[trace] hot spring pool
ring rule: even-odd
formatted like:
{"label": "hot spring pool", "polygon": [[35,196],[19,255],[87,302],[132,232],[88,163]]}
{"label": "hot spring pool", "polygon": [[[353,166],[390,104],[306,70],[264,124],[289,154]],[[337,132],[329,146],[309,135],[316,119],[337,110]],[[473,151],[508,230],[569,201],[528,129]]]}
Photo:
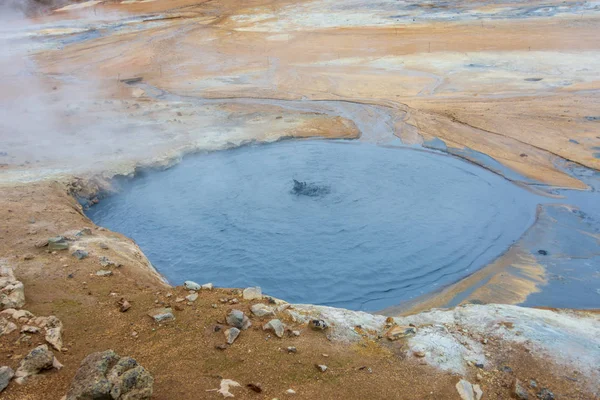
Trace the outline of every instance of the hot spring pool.
{"label": "hot spring pool", "polygon": [[[133,238],[160,272],[174,285],[189,280],[226,287],[262,286],[264,293],[293,302],[303,302],[372,311],[378,310],[435,290],[472,273],[500,255],[535,221],[536,197],[493,173],[452,157],[404,148],[387,148],[363,143],[327,141],[288,141],[267,145],[258,145],[188,157],[178,165],[168,170],[147,172],[123,184],[122,190],[89,209],[87,214],[95,223]],[[318,190],[308,193],[293,190],[294,179]]]}

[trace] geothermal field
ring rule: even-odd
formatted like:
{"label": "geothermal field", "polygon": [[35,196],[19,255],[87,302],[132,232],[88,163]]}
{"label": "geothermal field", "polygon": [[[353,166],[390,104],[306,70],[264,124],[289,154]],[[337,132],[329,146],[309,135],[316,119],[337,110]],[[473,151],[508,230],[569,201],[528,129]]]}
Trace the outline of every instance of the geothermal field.
{"label": "geothermal field", "polygon": [[287,399],[600,399],[600,1],[450,0],[168,0],[12,1],[0,4],[0,399]]}

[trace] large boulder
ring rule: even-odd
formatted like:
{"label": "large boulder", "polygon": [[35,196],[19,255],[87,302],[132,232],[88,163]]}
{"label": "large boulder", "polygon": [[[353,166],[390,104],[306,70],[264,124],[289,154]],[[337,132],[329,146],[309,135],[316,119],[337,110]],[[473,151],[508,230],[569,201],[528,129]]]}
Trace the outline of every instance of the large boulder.
{"label": "large boulder", "polygon": [[5,266],[0,266],[0,310],[11,308],[19,308],[23,307],[25,303],[24,286],[22,282],[16,280],[12,268]]}
{"label": "large boulder", "polygon": [[121,357],[112,350],[90,354],[82,361],[66,396],[66,400],[90,400],[95,399],[118,400],[142,400],[151,398],[153,391],[153,378],[150,373],[137,363],[132,357]]}

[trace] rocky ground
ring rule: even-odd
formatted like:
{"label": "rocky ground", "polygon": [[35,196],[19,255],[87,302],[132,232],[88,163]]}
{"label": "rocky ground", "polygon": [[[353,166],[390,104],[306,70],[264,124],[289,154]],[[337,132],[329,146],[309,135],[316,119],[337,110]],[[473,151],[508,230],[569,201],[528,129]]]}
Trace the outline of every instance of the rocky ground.
{"label": "rocky ground", "polygon": [[[384,144],[396,135],[406,143],[439,149],[466,159],[532,188],[565,187],[584,190],[587,184],[563,168],[567,165],[599,169],[597,4],[589,2],[461,2],[434,4],[407,3],[400,16],[393,2],[286,1],[282,0],[222,1],[82,2],[34,19],[2,20],[0,63],[2,67],[0,175],[0,301],[0,396],[4,399],[82,399],[90,389],[119,398],[146,398],[167,399],[221,398],[230,394],[240,398],[353,398],[476,399],[536,398],[599,399],[600,325],[597,312],[529,309],[505,305],[470,305],[395,318],[306,305],[290,305],[264,295],[249,299],[241,289],[172,287],[163,281],[134,241],[96,226],[86,218],[76,198],[95,202],[97,195],[109,193],[111,177],[132,174],[139,168],[172,165],[186,153],[230,148],[254,141],[268,142],[291,137],[355,138]],[[544,282],[544,267],[521,257],[537,284],[521,286],[514,296],[490,297],[499,302],[519,303]],[[499,293],[516,281],[494,282]],[[509,263],[497,276],[505,276],[514,264]]]}
{"label": "rocky ground", "polygon": [[[486,398],[505,399],[515,395],[515,381],[521,398],[556,398],[597,399],[600,322],[596,313],[525,309],[513,306],[466,306],[450,311],[435,311],[407,317],[392,318],[323,307],[295,305],[237,289],[186,287],[171,287],[160,280],[134,242],[121,235],[94,226],[84,215],[65,184],[54,182],[5,187],[0,197],[2,226],[0,248],[4,267],[14,268],[15,279],[23,283],[25,297],[14,303],[3,302],[0,363],[16,371],[22,371],[31,351],[47,344],[50,352],[37,375],[12,380],[1,396],[7,399],[58,399],[67,393],[82,360],[90,353],[114,350],[118,355],[132,357],[153,377],[153,399],[221,398],[216,390],[226,378],[242,385],[229,387],[232,394],[240,398],[380,398],[449,399],[460,398],[456,386],[461,379],[478,386]],[[101,368],[93,364],[77,374],[72,391],[98,381]],[[60,327],[61,346],[48,337],[48,318]],[[327,329],[313,329],[316,321],[325,322]],[[149,380],[142,378],[138,389],[147,389]],[[238,309],[244,316],[229,315]]]}

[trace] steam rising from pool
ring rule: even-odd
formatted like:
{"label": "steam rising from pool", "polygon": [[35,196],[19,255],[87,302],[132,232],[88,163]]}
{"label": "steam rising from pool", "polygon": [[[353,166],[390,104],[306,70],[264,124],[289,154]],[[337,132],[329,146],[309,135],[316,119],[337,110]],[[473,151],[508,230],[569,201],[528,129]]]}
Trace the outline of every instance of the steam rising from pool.
{"label": "steam rising from pool", "polygon": [[[146,173],[125,184],[121,192],[102,201],[87,212],[95,223],[133,238],[160,272],[174,285],[189,280],[226,287],[262,286],[264,293],[293,302],[305,302],[371,311],[385,308],[439,288],[472,273],[504,252],[534,222],[536,201],[534,196],[486,170],[447,156],[401,148],[386,148],[368,144],[318,141],[291,141],[282,143],[247,147],[186,158],[180,165],[165,171]],[[299,195],[295,192],[313,188],[328,189],[325,195]]]}

